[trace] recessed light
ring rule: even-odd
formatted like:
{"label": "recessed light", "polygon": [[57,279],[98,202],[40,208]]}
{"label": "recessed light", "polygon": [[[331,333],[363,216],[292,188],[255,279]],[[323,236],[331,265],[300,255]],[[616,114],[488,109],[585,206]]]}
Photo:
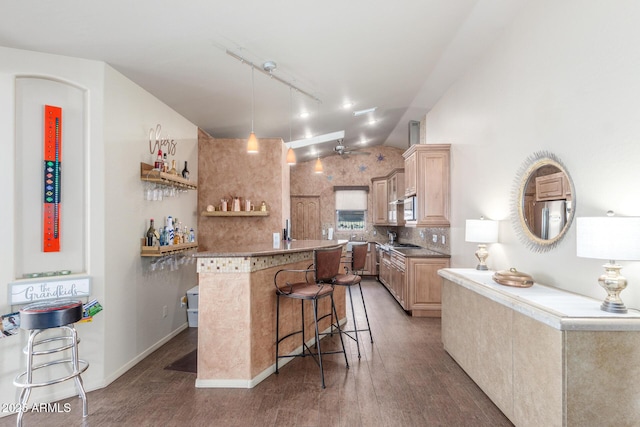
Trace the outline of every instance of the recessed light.
{"label": "recessed light", "polygon": [[371,108],[362,110],[354,111],[353,114],[354,116],[358,116],[363,115],[369,113],[376,112],[374,111],[378,108],[376,107]]}
{"label": "recessed light", "polygon": [[377,121],[374,119],[372,119],[368,121],[368,124],[371,125],[375,124]]}
{"label": "recessed light", "polygon": [[354,103],[349,101],[347,101],[343,103],[342,107],[345,109],[349,109],[353,107],[354,105]]}
{"label": "recessed light", "polygon": [[299,117],[304,118],[305,118],[309,117],[310,113],[308,111],[304,111],[300,113]]}

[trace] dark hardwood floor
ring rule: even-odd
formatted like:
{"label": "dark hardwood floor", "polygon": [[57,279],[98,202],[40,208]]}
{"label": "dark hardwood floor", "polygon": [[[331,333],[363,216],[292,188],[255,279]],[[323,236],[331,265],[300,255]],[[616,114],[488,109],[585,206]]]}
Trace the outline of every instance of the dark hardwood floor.
{"label": "dark hardwood floor", "polygon": [[[372,345],[366,335],[361,340],[362,359],[358,360],[355,341],[347,339],[350,368],[346,369],[342,354],[325,356],[326,390],[321,387],[318,367],[311,358],[296,358],[281,369],[279,375],[272,375],[253,389],[195,389],[196,374],[163,369],[168,365],[197,347],[197,328],[188,328],[104,389],[88,392],[89,416],[83,423],[80,398],[71,398],[60,402],[72,404],[70,413],[26,413],[22,424],[27,426],[334,426],[511,426],[510,422],[443,349],[440,338],[440,319],[414,318],[407,316],[382,285],[372,280],[364,280],[363,285],[374,341]],[[365,324],[358,291],[354,289],[359,298],[354,298],[359,324]],[[0,426],[14,426],[16,415],[0,418]],[[328,347],[340,345],[338,338],[328,336],[321,342]]]}

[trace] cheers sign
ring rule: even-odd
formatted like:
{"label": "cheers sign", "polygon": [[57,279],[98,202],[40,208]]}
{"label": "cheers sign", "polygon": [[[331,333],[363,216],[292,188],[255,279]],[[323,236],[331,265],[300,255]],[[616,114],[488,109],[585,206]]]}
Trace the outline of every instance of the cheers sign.
{"label": "cheers sign", "polygon": [[161,126],[162,125],[158,124],[155,129],[151,128],[149,134],[149,149],[151,154],[156,154],[159,148],[165,153],[175,155],[176,151],[177,142],[172,139],[166,138],[163,139],[161,136]]}
{"label": "cheers sign", "polygon": [[83,278],[59,280],[41,282],[19,283],[14,283],[10,284],[10,304],[15,305],[24,304],[38,301],[63,298],[88,297],[90,294],[90,277],[83,277]]}

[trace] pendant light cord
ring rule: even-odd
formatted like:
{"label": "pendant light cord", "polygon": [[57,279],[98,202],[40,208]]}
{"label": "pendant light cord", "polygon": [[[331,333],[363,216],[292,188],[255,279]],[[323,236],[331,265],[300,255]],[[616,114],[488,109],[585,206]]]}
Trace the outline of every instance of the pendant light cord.
{"label": "pendant light cord", "polygon": [[251,114],[251,131],[253,134],[254,130],[254,98],[255,94],[254,81],[254,66],[251,67],[252,73],[251,72],[252,82],[252,93]]}

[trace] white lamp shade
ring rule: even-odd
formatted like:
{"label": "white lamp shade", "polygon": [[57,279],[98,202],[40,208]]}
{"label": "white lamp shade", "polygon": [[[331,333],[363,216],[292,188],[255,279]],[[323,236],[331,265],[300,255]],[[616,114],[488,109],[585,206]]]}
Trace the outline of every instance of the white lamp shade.
{"label": "white lamp shade", "polygon": [[615,217],[585,217],[577,218],[577,256],[582,257],[609,260],[640,260],[640,217]]}
{"label": "white lamp shade", "polygon": [[469,242],[484,243],[494,243],[498,241],[499,222],[494,220],[478,219],[469,219],[471,220],[466,220],[465,241]]}

